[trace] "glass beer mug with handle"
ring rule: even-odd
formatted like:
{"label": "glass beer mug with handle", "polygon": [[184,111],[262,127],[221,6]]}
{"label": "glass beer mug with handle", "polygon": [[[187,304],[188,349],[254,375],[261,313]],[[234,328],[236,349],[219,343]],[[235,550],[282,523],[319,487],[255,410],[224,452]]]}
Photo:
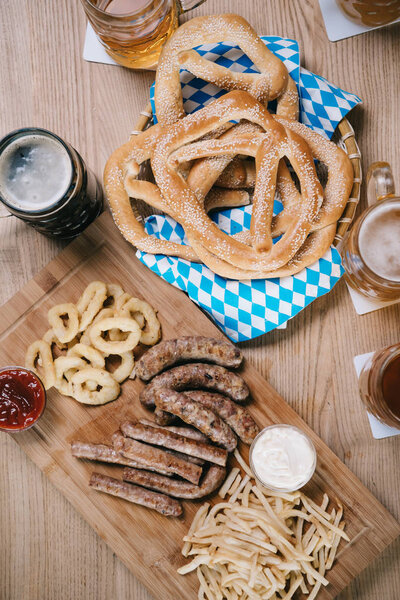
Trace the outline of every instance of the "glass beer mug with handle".
{"label": "glass beer mug with handle", "polygon": [[155,69],[163,45],[177,28],[179,15],[184,13],[202,4],[206,0],[81,0],[85,12],[99,40],[109,55],[117,62],[126,67],[134,69]]}
{"label": "glass beer mug with handle", "polygon": [[380,301],[392,301],[400,299],[400,197],[395,195],[394,185],[392,172],[389,164],[384,162],[377,162],[370,166],[367,176],[367,192],[369,208],[359,217],[351,229],[345,236],[339,247],[346,280],[350,286],[367,296]]}

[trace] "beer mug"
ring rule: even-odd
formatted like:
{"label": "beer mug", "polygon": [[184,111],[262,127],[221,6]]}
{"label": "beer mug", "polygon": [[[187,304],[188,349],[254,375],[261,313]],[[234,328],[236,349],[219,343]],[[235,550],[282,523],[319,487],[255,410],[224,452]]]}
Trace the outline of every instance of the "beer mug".
{"label": "beer mug", "polygon": [[400,383],[400,343],[399,343],[377,351],[368,358],[360,374],[359,381],[360,396],[368,410],[371,413],[380,421],[392,427],[400,429],[400,395],[399,391]]}
{"label": "beer mug", "polygon": [[337,3],[347,17],[358,24],[368,27],[376,27],[386,25],[396,20],[400,17],[400,0],[336,0]]}
{"label": "beer mug", "polygon": [[383,162],[372,163],[367,175],[367,193],[369,208],[362,213],[349,232],[347,232],[339,246],[347,283],[357,291],[367,296],[380,301],[391,301],[400,299],[400,197],[395,196],[394,184],[390,164]]}
{"label": "beer mug", "polygon": [[155,69],[163,46],[167,40],[177,28],[179,15],[201,5],[206,0],[81,0],[87,16],[100,42],[111,57],[118,63],[126,67],[134,69]]}
{"label": "beer mug", "polygon": [[0,217],[13,215],[24,221],[46,236],[63,239],[71,239],[80,233],[101,213],[103,206],[102,189],[94,174],[87,167],[80,154],[69,144],[53,133],[40,128],[24,128],[12,132],[0,140],[0,206],[7,208],[7,214]]}

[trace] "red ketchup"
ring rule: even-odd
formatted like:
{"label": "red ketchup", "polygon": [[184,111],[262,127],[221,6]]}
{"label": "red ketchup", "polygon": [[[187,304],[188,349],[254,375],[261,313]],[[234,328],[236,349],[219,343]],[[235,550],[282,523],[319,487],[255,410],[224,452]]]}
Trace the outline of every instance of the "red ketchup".
{"label": "red ketchup", "polygon": [[20,367],[9,367],[0,370],[0,430],[18,431],[29,428],[36,422],[43,412],[46,400],[46,394],[43,385],[40,380],[35,374],[28,370]]}

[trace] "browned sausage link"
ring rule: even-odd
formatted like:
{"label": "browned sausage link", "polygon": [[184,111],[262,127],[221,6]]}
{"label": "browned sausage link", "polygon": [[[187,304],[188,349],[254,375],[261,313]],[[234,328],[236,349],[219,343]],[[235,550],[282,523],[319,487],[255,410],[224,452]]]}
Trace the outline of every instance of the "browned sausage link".
{"label": "browned sausage link", "polygon": [[160,343],[148,350],[140,359],[136,365],[136,373],[143,380],[147,381],[165,369],[179,362],[194,361],[204,361],[227,367],[235,368],[239,367],[242,361],[242,356],[241,351],[228,341],[200,336],[188,336],[182,338],[167,340]]}
{"label": "browned sausage link", "polygon": [[197,457],[222,466],[226,466],[227,456],[227,451],[223,449],[211,445],[186,438],[173,432],[133,422],[126,422],[121,425],[121,430],[124,435],[140,441],[174,450],[189,456]]}
{"label": "browned sausage link", "polygon": [[[190,439],[199,441],[203,441],[207,442],[208,440],[207,436],[206,436],[199,431],[190,427],[178,426],[165,426],[160,428],[179,434]],[[140,419],[139,422],[143,424],[155,427],[159,427],[161,426],[149,419]]]}
{"label": "browned sausage link", "polygon": [[125,438],[120,432],[116,432],[113,436],[113,445],[115,450],[127,458],[140,462],[145,469],[150,468],[155,471],[163,470],[178,475],[191,482],[197,484],[200,478],[202,471],[201,467],[178,458],[168,452],[131,439]]}
{"label": "browned sausage link", "polygon": [[[83,458],[85,459],[133,467],[141,469],[145,468],[149,470],[154,470],[137,460],[131,460],[123,456],[117,452],[111,447],[106,445],[76,441],[71,443],[71,454],[77,458]],[[169,477],[171,477],[172,473],[157,467],[157,472]]]}
{"label": "browned sausage link", "polygon": [[162,426],[166,426],[175,421],[176,419],[175,415],[170,414],[155,407],[154,414],[155,421],[157,425]]}
{"label": "browned sausage link", "polygon": [[[204,465],[206,461],[202,459],[177,451],[168,449],[169,450],[164,450],[174,456],[191,463],[196,464],[200,466]],[[140,466],[136,468],[141,468]]]}
{"label": "browned sausage link", "polygon": [[158,409],[171,413],[177,416],[187,423],[197,428],[210,438],[214,442],[232,452],[236,448],[237,442],[235,435],[228,425],[217,415],[211,410],[188,398],[184,394],[171,390],[162,388],[155,391],[155,401]]}
{"label": "browned sausage link", "polygon": [[205,389],[220,392],[238,402],[243,402],[248,398],[249,392],[247,385],[239,375],[231,372],[220,366],[201,363],[194,363],[175,367],[155,377],[142,391],[140,395],[140,399],[143,405],[149,408],[154,407],[154,398],[155,390],[159,388],[166,388],[180,391],[198,389]]}
{"label": "browned sausage link", "polygon": [[93,472],[89,482],[89,486],[99,491],[122,498],[130,502],[150,508],[166,516],[172,516],[176,517],[181,515],[183,511],[181,503],[166,495],[146,490],[142,487],[136,486],[102,474]]}
{"label": "browned sausage link", "polygon": [[187,391],[184,395],[212,410],[224,420],[235,432],[244,443],[250,445],[253,440],[259,432],[259,428],[246,408],[235,403],[227,397],[217,393],[213,393],[202,391]]}
{"label": "browned sausage link", "polygon": [[132,482],[141,486],[179,498],[190,499],[196,499],[201,498],[211,493],[220,487],[225,477],[226,470],[220,466],[212,465],[207,472],[198,486],[182,481],[167,478],[157,474],[130,468],[124,469],[123,478],[126,481]]}

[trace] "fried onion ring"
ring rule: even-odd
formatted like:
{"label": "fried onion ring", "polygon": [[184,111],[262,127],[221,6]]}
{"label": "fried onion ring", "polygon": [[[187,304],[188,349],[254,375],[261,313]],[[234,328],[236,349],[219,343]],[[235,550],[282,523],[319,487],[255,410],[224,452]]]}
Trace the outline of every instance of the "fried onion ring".
{"label": "fried onion ring", "polygon": [[25,367],[37,374],[42,381],[45,388],[47,390],[53,386],[55,382],[55,369],[50,345],[43,340],[37,340],[28,347],[25,358]]}
{"label": "fried onion ring", "polygon": [[91,366],[95,368],[104,369],[105,365],[105,360],[103,356],[99,351],[92,347],[86,344],[82,343],[78,343],[67,352],[67,356],[72,356],[81,358],[85,360],[87,364],[87,366]]}
{"label": "fried onion ring", "polygon": [[[72,303],[64,303],[52,307],[48,312],[48,321],[53,330],[54,334],[61,343],[68,343],[76,337],[79,329],[79,317],[77,307]],[[64,314],[68,317],[66,324],[63,319]]]}
{"label": "fried onion ring", "polygon": [[[117,300],[124,294],[124,290],[123,289],[119,284],[115,283],[109,283],[111,284],[107,284],[107,297],[105,301],[107,304],[106,308],[115,308]],[[112,303],[108,303],[110,299],[112,299]]]}
{"label": "fried onion ring", "polygon": [[86,362],[77,356],[61,356],[54,361],[55,375],[55,381],[54,386],[62,395],[72,396],[72,386],[69,378],[79,369],[85,368],[88,364]]}
{"label": "fried onion ring", "polygon": [[131,351],[120,354],[121,362],[119,366],[111,373],[113,377],[118,383],[122,383],[125,380],[130,377],[134,368],[134,358],[133,351]]}
{"label": "fried onion ring", "polygon": [[100,311],[107,296],[107,287],[105,283],[100,281],[92,281],[86,288],[78,301],[76,306],[80,317],[79,331],[83,331],[90,325],[97,314]]}
{"label": "fried onion ring", "polygon": [[153,345],[159,341],[161,333],[161,327],[155,311],[152,306],[151,306],[146,302],[137,298],[132,298],[126,302],[120,312],[121,317],[130,317],[136,320],[136,314],[142,315],[145,320],[145,328],[141,330],[140,342],[146,345]]}
{"label": "fried onion ring", "polygon": [[[87,367],[77,371],[71,378],[73,397],[78,401],[84,404],[97,405],[102,405],[116,399],[120,392],[120,386],[113,376],[105,370]],[[87,387],[87,382],[97,382],[97,386],[102,388],[99,390],[92,390]]]}
{"label": "fried onion ring", "polygon": [[[136,347],[140,340],[141,334],[142,333],[140,327],[134,319],[122,317],[111,317],[102,320],[92,325],[89,335],[92,345],[97,349],[107,355],[114,354],[121,354],[129,351]],[[129,334],[126,340],[114,341],[110,341],[106,340],[102,337],[102,333],[112,330],[113,329],[117,329],[123,332],[128,332]]]}

